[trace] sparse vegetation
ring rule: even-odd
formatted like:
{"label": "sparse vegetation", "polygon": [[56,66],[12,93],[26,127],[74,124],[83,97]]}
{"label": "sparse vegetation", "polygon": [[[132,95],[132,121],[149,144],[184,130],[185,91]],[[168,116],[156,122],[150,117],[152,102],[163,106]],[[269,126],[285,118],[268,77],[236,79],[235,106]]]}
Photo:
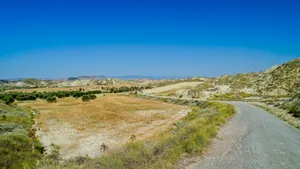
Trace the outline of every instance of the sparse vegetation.
{"label": "sparse vegetation", "polygon": [[41,86],[41,81],[37,79],[31,78],[26,78],[28,79],[24,79],[23,82],[29,85],[31,85],[35,87]]}
{"label": "sparse vegetation", "polygon": [[175,96],[176,92],[180,89],[171,89],[173,90],[169,90],[164,92],[159,93],[160,96]]}
{"label": "sparse vegetation", "polygon": [[212,85],[213,79],[211,79],[203,83],[198,85],[194,88],[193,88],[188,91],[188,95],[193,98],[199,98],[201,97],[201,93],[204,91],[210,90],[209,89],[214,87],[213,83]]}
{"label": "sparse vegetation", "polygon": [[300,85],[300,75],[299,77],[300,69],[300,58],[298,58],[288,62],[276,67],[272,70],[268,72],[263,74],[258,81],[257,90],[259,90],[264,94],[283,95],[287,95],[297,93],[299,89]]}
{"label": "sparse vegetation", "polygon": [[289,100],[284,103],[282,103],[284,104],[280,107],[286,110],[291,114],[296,117],[300,118],[300,94],[297,94],[295,95]]}
{"label": "sparse vegetation", "polygon": [[216,80],[216,84],[219,85],[229,85],[233,90],[237,90],[245,88],[252,88],[254,85],[256,81],[261,75],[261,73],[246,73],[248,74],[243,74],[229,75],[218,77]]}
{"label": "sparse vegetation", "polygon": [[151,88],[156,87],[160,87],[169,85],[174,84],[185,82],[203,82],[203,80],[197,78],[195,79],[192,78],[188,79],[183,79],[167,80],[161,80],[152,84],[151,87]]}
{"label": "sparse vegetation", "polygon": [[239,101],[251,96],[252,96],[251,94],[243,92],[228,92],[230,93],[220,94],[216,94],[214,95],[210,98],[208,99],[213,100],[220,100],[235,101]]}

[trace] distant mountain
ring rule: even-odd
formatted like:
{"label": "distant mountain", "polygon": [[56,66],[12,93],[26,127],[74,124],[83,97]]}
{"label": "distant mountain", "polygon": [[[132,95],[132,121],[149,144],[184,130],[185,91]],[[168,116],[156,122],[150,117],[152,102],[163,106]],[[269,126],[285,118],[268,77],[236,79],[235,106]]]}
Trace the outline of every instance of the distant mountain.
{"label": "distant mountain", "polygon": [[0,83],[8,83],[9,81],[8,80],[4,80],[0,79]]}
{"label": "distant mountain", "polygon": [[175,79],[188,78],[192,78],[192,76],[160,76],[148,76],[136,75],[132,75],[116,76],[110,76],[101,75],[97,76],[85,76],[71,77],[66,79],[71,80],[88,79],[103,79],[112,78],[116,79],[131,80],[146,79],[153,80],[170,79]]}
{"label": "distant mountain", "polygon": [[[215,78],[210,78],[206,81],[205,86],[201,86],[190,93],[196,93],[196,97],[198,92],[213,91],[222,90],[227,88],[224,92],[228,91],[235,92],[239,92],[243,91],[255,94],[281,96],[291,95],[300,91],[300,57],[289,62],[270,68],[263,72],[256,72],[240,74],[222,76]],[[4,80],[0,80],[0,85],[2,86],[14,88],[15,87],[49,87],[72,86],[81,86],[104,85],[108,85],[124,83],[126,81],[126,83],[134,83],[129,81],[140,80],[144,81],[147,80],[162,80],[185,79],[191,78],[193,77],[167,76],[142,76],[136,75],[114,76],[108,76],[100,75],[98,76],[82,76],[59,79],[41,79],[29,78],[23,79],[23,78]]]}
{"label": "distant mountain", "polygon": [[131,75],[128,75],[124,76],[112,76],[112,78],[122,79],[129,80],[144,79],[154,80],[169,79],[173,79],[188,78],[193,78],[190,76],[191,77],[186,76],[188,77],[174,76],[141,76]]}

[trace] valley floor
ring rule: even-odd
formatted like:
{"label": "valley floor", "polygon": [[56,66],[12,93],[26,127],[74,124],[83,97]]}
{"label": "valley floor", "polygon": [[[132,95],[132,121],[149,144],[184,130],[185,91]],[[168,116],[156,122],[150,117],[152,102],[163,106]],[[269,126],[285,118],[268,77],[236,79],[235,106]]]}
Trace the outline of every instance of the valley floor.
{"label": "valley floor", "polygon": [[49,152],[52,144],[60,147],[60,154],[65,158],[69,158],[79,156],[83,156],[96,157],[102,154],[100,147],[103,143],[108,146],[110,150],[116,149],[130,141],[131,136],[138,140],[150,137],[155,133],[164,129],[188,114],[189,108],[185,106],[174,105],[160,102],[136,98],[131,96],[109,95],[98,95],[98,98],[89,102],[82,102],[81,99],[67,98],[59,99],[57,103],[48,103],[43,100],[20,102],[17,104],[24,106],[29,106],[37,112],[37,134]]}

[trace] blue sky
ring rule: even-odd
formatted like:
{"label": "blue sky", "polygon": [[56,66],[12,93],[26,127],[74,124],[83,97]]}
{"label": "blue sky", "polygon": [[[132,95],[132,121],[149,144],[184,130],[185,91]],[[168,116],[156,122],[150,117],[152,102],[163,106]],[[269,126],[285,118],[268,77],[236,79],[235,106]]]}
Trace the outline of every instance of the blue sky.
{"label": "blue sky", "polygon": [[204,1],[198,0],[166,1],[162,0],[142,1],[100,1],[90,1],[44,0],[34,1],[0,0],[0,67],[4,70],[0,72],[0,78],[33,77],[39,78],[48,77],[64,77],[84,75],[142,75],[165,76],[216,76],[231,73],[257,71],[265,69],[273,65],[288,61],[300,56],[300,1],[295,0],[275,1],[258,0],[246,1]]}

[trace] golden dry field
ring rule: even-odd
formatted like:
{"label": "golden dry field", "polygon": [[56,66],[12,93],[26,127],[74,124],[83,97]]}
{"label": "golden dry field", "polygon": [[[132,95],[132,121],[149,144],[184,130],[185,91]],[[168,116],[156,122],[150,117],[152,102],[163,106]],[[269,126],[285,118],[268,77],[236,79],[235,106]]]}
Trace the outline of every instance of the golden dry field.
{"label": "golden dry field", "polygon": [[158,131],[168,128],[171,124],[185,116],[188,112],[188,107],[170,104],[137,98],[130,96],[115,95],[111,94],[105,96],[101,95],[97,95],[98,99],[83,103],[81,99],[68,98],[58,99],[57,103],[48,103],[43,100],[18,102],[19,105],[25,106],[29,106],[34,109],[37,113],[36,119],[39,136],[44,145],[49,146],[53,143],[61,147],[61,153],[65,158],[81,155],[88,155],[92,157],[101,155],[100,146],[103,142],[113,149],[129,141],[133,134],[138,139],[142,139],[146,137],[150,137]]}
{"label": "golden dry field", "polygon": [[181,90],[179,89],[174,89],[170,90],[159,93],[160,96],[174,96],[178,90]]}

